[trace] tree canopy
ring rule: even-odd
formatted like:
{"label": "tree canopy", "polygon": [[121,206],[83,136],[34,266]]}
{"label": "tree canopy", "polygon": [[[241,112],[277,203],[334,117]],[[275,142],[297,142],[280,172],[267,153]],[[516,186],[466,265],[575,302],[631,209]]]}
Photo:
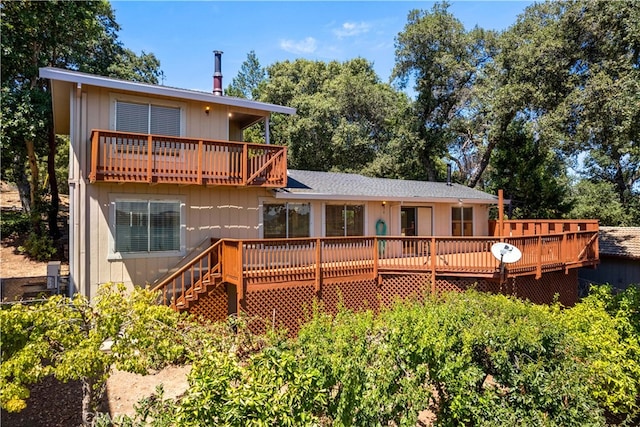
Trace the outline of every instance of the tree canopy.
{"label": "tree canopy", "polygon": [[[122,45],[117,36],[118,27],[110,3],[106,1],[88,1],[84,2],[50,1],[26,1],[3,2],[1,10],[2,50],[1,84],[2,98],[2,134],[0,140],[3,156],[1,177],[17,183],[24,209],[33,213],[34,230],[40,235],[44,232],[39,224],[40,211],[44,210],[41,188],[43,182],[48,182],[51,199],[47,210],[49,231],[52,237],[58,237],[57,222],[59,199],[55,165],[57,144],[53,128],[50,87],[47,80],[39,78],[39,68],[49,66],[144,82],[158,83],[160,61],[152,54],[144,52],[139,56]],[[40,173],[41,164],[47,164],[47,180]]]}

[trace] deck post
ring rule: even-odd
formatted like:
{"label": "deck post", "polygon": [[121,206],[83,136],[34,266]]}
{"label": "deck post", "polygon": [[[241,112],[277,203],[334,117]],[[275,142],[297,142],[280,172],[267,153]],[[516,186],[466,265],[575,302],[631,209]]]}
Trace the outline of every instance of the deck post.
{"label": "deck post", "polygon": [[373,265],[374,271],[374,277],[380,286],[381,282],[379,275],[379,250],[380,252],[379,246],[378,237],[374,235],[373,248],[373,256],[374,261]]}
{"label": "deck post", "polygon": [[436,256],[437,258],[436,249],[436,238],[432,236],[430,246],[431,268],[431,291],[432,295],[435,295],[436,289]]}
{"label": "deck post", "polygon": [[151,134],[149,134],[147,138],[147,149],[148,153],[147,166],[147,182],[151,184],[153,177],[152,165],[153,147],[153,139]]}
{"label": "deck post", "polygon": [[91,139],[92,140],[91,151],[91,170],[89,176],[89,180],[92,184],[96,181],[97,173],[99,145],[99,136],[100,136],[99,132],[93,131]]}
{"label": "deck post", "polygon": [[239,281],[237,288],[237,309],[245,308],[246,303],[245,298],[245,285],[243,270],[243,244],[242,240],[237,242],[238,247],[237,258],[237,267],[238,271]]}
{"label": "deck post", "polygon": [[503,241],[502,236],[503,238],[504,230],[504,200],[503,189],[499,189],[498,192],[498,236],[500,239],[500,241]]}
{"label": "deck post", "polygon": [[248,146],[247,144],[243,144],[242,165],[242,183],[243,185],[247,185],[248,173]]}
{"label": "deck post", "polygon": [[536,279],[540,279],[542,276],[542,252],[543,254],[542,245],[542,237],[540,234],[538,237],[538,252],[537,250],[538,256],[538,261],[536,271]]}
{"label": "deck post", "polygon": [[198,143],[198,148],[197,163],[198,161],[197,170],[197,183],[198,185],[202,185],[202,173],[203,151],[203,140],[199,140]]}
{"label": "deck post", "polygon": [[315,287],[316,295],[319,299],[321,298],[322,284],[322,271],[321,267],[322,261],[322,253],[321,248],[322,242],[320,238],[316,238],[316,245],[315,256],[316,260],[315,277]]}

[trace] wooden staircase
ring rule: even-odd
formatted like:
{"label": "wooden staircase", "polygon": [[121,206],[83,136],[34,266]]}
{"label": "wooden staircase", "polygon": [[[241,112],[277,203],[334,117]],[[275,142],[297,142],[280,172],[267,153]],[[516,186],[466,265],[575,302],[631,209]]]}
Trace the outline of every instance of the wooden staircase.
{"label": "wooden staircase", "polygon": [[223,284],[220,257],[221,246],[220,241],[211,242],[212,244],[178,269],[155,285],[152,290],[160,292],[160,303],[167,305],[177,311],[186,311],[200,298]]}

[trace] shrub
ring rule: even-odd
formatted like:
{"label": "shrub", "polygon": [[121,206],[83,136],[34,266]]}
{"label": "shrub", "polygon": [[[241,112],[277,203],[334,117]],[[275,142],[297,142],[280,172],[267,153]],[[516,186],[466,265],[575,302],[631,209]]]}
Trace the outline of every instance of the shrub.
{"label": "shrub", "polygon": [[40,235],[35,232],[30,232],[23,245],[18,248],[20,251],[26,253],[29,257],[39,261],[49,261],[56,253],[56,249],[52,238],[48,235]]}
{"label": "shrub", "polygon": [[577,356],[584,362],[589,372],[589,392],[607,412],[607,418],[612,422],[640,423],[640,289],[634,285],[621,293],[614,295],[609,285],[592,287],[589,295],[580,303],[571,309],[564,312],[562,318],[563,324],[578,344]]}

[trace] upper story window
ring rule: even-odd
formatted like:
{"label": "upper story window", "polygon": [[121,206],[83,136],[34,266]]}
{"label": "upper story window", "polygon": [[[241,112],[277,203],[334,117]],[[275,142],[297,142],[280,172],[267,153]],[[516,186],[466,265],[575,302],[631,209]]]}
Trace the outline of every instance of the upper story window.
{"label": "upper story window", "polygon": [[113,104],[114,108],[113,115],[114,120],[113,129],[117,131],[147,134],[174,136],[182,136],[182,108],[178,105],[174,106],[170,105],[159,105],[141,100],[126,100],[116,99]]}
{"label": "upper story window", "polygon": [[325,209],[326,231],[325,233],[327,237],[340,236],[364,236],[364,205],[327,205]]}
{"label": "upper story window", "polygon": [[452,236],[473,236],[473,207],[452,207]]}

